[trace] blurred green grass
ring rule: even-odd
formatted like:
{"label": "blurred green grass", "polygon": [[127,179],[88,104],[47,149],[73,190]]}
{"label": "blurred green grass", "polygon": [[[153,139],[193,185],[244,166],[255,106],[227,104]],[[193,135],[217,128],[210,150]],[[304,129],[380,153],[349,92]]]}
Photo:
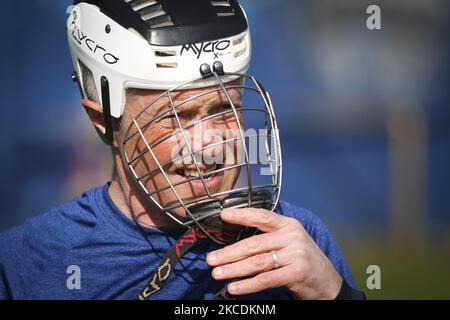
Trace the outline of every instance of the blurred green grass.
{"label": "blurred green grass", "polygon": [[[382,241],[375,241],[371,239],[366,241],[361,239],[358,243],[348,243],[342,245],[344,251],[351,268],[359,289],[363,290],[369,299],[450,299],[450,243],[441,244],[437,247],[430,246],[420,249],[414,246],[396,245],[388,244]],[[368,290],[366,283],[369,276],[366,272],[368,265],[378,265],[381,269],[381,290]]]}

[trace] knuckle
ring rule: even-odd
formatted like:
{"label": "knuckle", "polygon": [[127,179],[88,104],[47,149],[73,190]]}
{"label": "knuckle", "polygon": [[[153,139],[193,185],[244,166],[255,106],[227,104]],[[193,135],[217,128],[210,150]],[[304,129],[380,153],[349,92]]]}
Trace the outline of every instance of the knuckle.
{"label": "knuckle", "polygon": [[252,256],[251,261],[252,265],[258,269],[260,269],[264,267],[266,263],[266,259],[267,260],[265,255],[258,255],[253,257]]}
{"label": "knuckle", "polygon": [[246,249],[252,251],[256,250],[261,244],[261,241],[256,237],[252,237],[254,238],[250,238],[246,241],[245,246]]}
{"label": "knuckle", "polygon": [[297,219],[291,218],[287,218],[287,224],[292,227],[296,229],[300,229],[301,228],[301,224]]}
{"label": "knuckle", "polygon": [[292,229],[290,232],[292,235],[293,238],[294,236],[296,240],[302,243],[306,243],[308,239],[309,235],[305,232],[304,232],[300,229],[294,228],[296,229]]}
{"label": "knuckle", "polygon": [[296,232],[289,232],[287,235],[287,237],[291,244],[295,244],[301,242],[302,238],[302,235]]}
{"label": "knuckle", "polygon": [[271,224],[272,223],[272,219],[271,215],[270,215],[266,213],[265,214],[261,216],[261,223],[266,226]]}
{"label": "knuckle", "polygon": [[293,266],[293,272],[296,276],[296,280],[297,279],[300,281],[304,281],[306,277],[306,272],[304,267],[300,264],[295,264],[297,265]]}
{"label": "knuckle", "polygon": [[265,215],[267,214],[267,210],[260,208],[256,208],[254,209],[256,214],[261,215],[259,216]]}
{"label": "knuckle", "polygon": [[295,255],[297,259],[299,259],[303,260],[307,259],[307,252],[304,248],[300,247],[299,247],[295,249]]}
{"label": "knuckle", "polygon": [[259,275],[256,278],[259,284],[263,286],[266,286],[272,283],[273,283],[273,275],[269,273],[263,273]]}
{"label": "knuckle", "polygon": [[273,214],[266,212],[261,210],[261,222],[266,225],[270,224],[273,220]]}

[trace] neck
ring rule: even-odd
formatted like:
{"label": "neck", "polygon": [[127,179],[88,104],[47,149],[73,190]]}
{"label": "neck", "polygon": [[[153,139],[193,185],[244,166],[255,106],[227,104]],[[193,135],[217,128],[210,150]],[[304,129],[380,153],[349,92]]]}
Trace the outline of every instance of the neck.
{"label": "neck", "polygon": [[152,200],[142,197],[140,191],[133,188],[121,162],[120,155],[116,152],[114,152],[114,161],[115,163],[112,180],[108,190],[109,196],[118,209],[129,218],[136,221],[143,226],[152,227],[168,227],[179,226],[158,208],[150,202]]}

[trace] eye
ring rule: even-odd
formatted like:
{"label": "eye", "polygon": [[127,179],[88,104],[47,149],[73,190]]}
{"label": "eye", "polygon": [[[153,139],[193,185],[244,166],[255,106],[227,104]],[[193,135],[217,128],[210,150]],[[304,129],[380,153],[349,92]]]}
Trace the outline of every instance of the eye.
{"label": "eye", "polygon": [[[233,104],[233,106],[230,104],[225,104],[222,106],[222,110],[225,111],[230,111],[226,113],[225,116],[230,116],[228,115],[234,116],[234,111],[238,112],[236,113],[240,113],[242,112],[241,107],[241,105],[237,104]],[[234,105],[234,109],[233,107]]]}
{"label": "eye", "polygon": [[165,119],[176,119],[176,115],[174,114],[168,114],[168,115],[163,118]]}
{"label": "eye", "polygon": [[225,112],[224,116],[228,116],[233,114],[233,112],[231,112],[233,109],[231,105],[227,103],[222,105],[221,105],[215,108],[215,113],[220,113],[226,111],[231,111],[226,113]]}
{"label": "eye", "polygon": [[[165,120],[176,120],[176,114],[171,111],[167,113],[160,119]],[[178,117],[180,117],[180,115],[181,114],[177,113]]]}
{"label": "eye", "polygon": [[175,115],[171,113],[168,113],[166,114],[160,118],[158,122],[162,125],[170,127],[172,127],[175,125],[176,125],[177,120]]}

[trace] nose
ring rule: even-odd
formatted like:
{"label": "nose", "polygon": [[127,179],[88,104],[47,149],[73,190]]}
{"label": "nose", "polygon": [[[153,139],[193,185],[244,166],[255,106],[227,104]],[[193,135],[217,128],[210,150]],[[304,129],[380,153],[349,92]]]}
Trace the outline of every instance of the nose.
{"label": "nose", "polygon": [[211,164],[212,158],[214,158],[218,155],[222,153],[223,146],[219,143],[223,140],[223,135],[221,131],[215,126],[212,120],[205,120],[200,123],[194,127],[192,138],[193,138],[192,145],[192,150],[198,151],[196,153],[196,157],[201,156],[206,164]]}

